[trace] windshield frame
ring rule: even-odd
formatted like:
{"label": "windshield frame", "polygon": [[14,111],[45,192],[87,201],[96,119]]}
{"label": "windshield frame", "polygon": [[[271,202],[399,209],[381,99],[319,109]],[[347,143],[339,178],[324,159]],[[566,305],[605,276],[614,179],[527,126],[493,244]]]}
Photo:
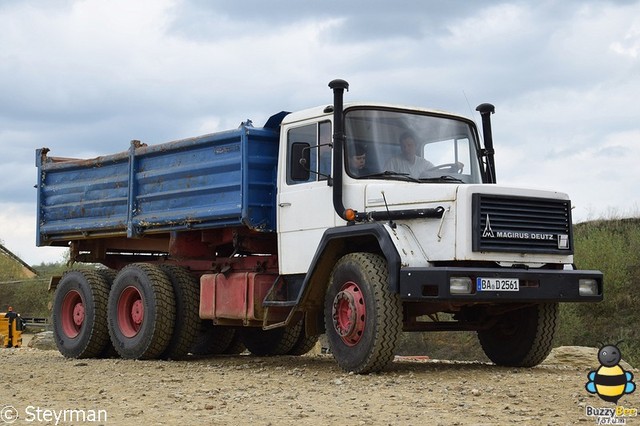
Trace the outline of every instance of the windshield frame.
{"label": "windshield frame", "polygon": [[[465,183],[469,184],[482,183],[484,179],[482,150],[476,125],[473,121],[465,117],[434,111],[397,107],[371,105],[367,106],[358,105],[345,108],[344,118],[346,139],[344,149],[344,167],[348,176],[355,179],[377,179],[407,181],[422,183]],[[411,141],[400,142],[408,134],[415,138],[416,159],[412,164],[421,163],[420,170],[399,167],[391,158],[412,157],[405,150],[406,145],[411,145]],[[451,153],[439,158],[451,158],[446,168],[431,168],[444,164],[440,161],[433,163],[425,159],[437,144],[444,142],[445,150]],[[366,159],[367,164],[360,169],[356,169],[363,161],[357,162],[359,156]],[[451,148],[447,147],[445,143],[451,143]]]}

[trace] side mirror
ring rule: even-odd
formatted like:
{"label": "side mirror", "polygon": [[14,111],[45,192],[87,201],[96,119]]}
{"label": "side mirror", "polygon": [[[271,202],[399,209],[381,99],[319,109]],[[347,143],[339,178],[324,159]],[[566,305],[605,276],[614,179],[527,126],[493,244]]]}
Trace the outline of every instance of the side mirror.
{"label": "side mirror", "polygon": [[308,143],[296,142],[291,145],[290,158],[291,179],[294,181],[307,181],[310,177],[310,146]]}

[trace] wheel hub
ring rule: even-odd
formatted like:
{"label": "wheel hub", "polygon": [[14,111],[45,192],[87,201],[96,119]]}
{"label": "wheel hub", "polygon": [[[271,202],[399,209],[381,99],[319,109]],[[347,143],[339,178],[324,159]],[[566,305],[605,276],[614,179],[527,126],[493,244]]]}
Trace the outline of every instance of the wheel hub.
{"label": "wheel hub", "polygon": [[134,324],[139,325],[142,323],[144,316],[144,310],[143,305],[141,300],[136,300],[133,304],[131,311],[131,319],[133,320]]}
{"label": "wheel hub", "polygon": [[85,312],[83,303],[79,302],[74,306],[73,311],[73,320],[75,325],[79,327],[81,326],[84,321]]}
{"label": "wheel hub", "polygon": [[354,346],[361,340],[365,326],[366,308],[362,294],[359,287],[353,282],[347,282],[335,296],[332,307],[332,318],[335,331],[348,346]]}
{"label": "wheel hub", "polygon": [[85,317],[84,302],[79,292],[75,290],[70,290],[64,297],[62,303],[60,317],[62,332],[69,338],[74,338],[78,336],[82,327]]}
{"label": "wheel hub", "polygon": [[117,318],[120,331],[125,337],[130,338],[134,337],[140,329],[144,321],[144,305],[141,294],[136,287],[131,286],[124,289],[119,298],[117,306]]}

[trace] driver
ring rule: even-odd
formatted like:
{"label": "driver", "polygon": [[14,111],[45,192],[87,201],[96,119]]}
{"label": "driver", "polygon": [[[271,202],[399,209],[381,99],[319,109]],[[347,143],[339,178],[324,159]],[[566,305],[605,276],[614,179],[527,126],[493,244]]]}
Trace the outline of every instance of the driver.
{"label": "driver", "polygon": [[434,168],[434,165],[430,162],[416,154],[417,148],[417,144],[414,135],[410,132],[405,132],[400,136],[399,141],[401,149],[401,155],[389,159],[385,165],[385,170],[392,171],[399,173],[405,173],[414,178],[419,178],[427,171]]}

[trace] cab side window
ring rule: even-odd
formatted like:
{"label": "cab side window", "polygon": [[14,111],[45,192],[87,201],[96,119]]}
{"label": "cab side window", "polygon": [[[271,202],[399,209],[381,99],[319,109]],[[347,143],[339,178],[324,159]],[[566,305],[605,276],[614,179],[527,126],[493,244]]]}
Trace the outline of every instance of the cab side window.
{"label": "cab side window", "polygon": [[297,184],[322,180],[326,180],[331,171],[331,160],[332,150],[330,145],[331,137],[331,124],[327,120],[326,122],[316,123],[295,128],[289,130],[287,136],[287,151],[288,159],[287,184]]}

